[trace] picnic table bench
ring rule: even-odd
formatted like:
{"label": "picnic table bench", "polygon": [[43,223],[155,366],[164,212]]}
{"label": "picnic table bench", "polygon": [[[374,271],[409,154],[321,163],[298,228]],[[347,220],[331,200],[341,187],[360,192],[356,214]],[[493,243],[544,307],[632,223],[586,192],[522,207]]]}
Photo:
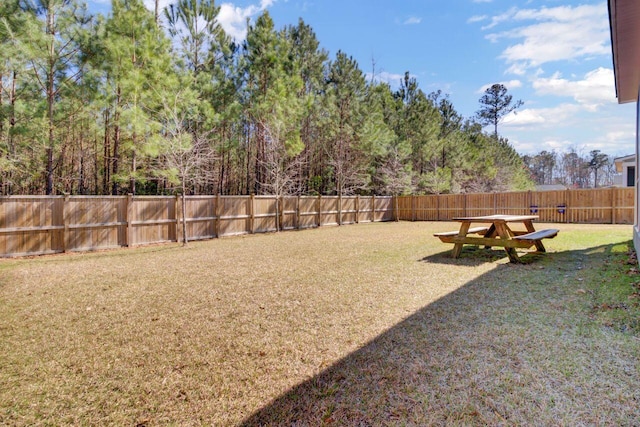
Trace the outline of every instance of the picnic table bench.
{"label": "picnic table bench", "polygon": [[[503,247],[512,263],[517,263],[521,262],[515,248],[527,249],[535,246],[538,252],[547,252],[541,240],[548,238],[554,238],[560,230],[552,229],[535,230],[532,221],[539,217],[532,215],[488,215],[490,216],[467,217],[453,218],[461,223],[460,229],[456,231],[434,233],[442,242],[455,244],[452,253],[452,258],[458,258],[465,244],[489,247]],[[508,223],[522,223],[527,231],[513,230]],[[490,224],[490,226],[470,227],[471,223],[483,223]],[[470,236],[472,234],[481,234],[481,238]]]}

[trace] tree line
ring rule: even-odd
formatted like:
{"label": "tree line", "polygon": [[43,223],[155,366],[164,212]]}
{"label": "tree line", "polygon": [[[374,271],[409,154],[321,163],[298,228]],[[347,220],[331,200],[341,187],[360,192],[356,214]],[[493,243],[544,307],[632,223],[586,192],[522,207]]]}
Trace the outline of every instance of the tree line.
{"label": "tree line", "polygon": [[[505,191],[529,188],[531,181],[522,159],[506,139],[499,136],[496,127],[503,114],[517,107],[500,84],[492,86],[479,101],[481,108],[476,118],[462,118],[447,95],[439,91],[425,94],[408,71],[396,89],[365,73],[351,56],[339,50],[333,58],[322,48],[312,28],[303,21],[277,29],[266,11],[248,26],[246,39],[237,43],[219,26],[218,9],[213,0],[180,0],[163,10],[148,11],[141,0],[112,0],[110,14],[89,14],[86,4],[72,0],[4,0],[0,6],[0,194],[168,194],[390,194]],[[495,126],[492,135],[483,132],[483,125]]]}
{"label": "tree line", "polygon": [[614,164],[610,156],[598,150],[592,150],[587,154],[583,154],[574,148],[570,148],[565,152],[559,153],[555,151],[548,151],[544,150],[534,155],[523,155],[523,160],[530,173],[531,179],[538,185],[560,184],[570,188],[593,188],[610,186],[614,184],[614,180],[617,174]]}

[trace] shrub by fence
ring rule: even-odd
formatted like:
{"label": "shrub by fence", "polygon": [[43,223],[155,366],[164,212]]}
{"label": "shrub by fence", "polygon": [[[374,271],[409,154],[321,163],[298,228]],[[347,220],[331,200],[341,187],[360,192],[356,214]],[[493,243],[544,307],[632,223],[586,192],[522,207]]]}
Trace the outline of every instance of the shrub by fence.
{"label": "shrub by fence", "polygon": [[517,215],[534,214],[539,216],[539,221],[562,223],[589,223],[634,224],[634,188],[604,188],[602,189],[587,189],[535,192],[530,191],[524,192],[411,196],[398,197],[398,219],[411,221],[424,220],[435,221],[450,220],[455,217],[500,214],[512,214]]}
{"label": "shrub by fence", "polygon": [[[177,241],[182,240],[182,201],[180,197],[162,196],[12,196],[0,197],[0,257],[48,254],[70,251],[87,251]],[[345,224],[393,220],[392,197],[364,197],[310,196],[277,198],[273,196],[186,196],[185,201],[187,240],[209,239],[222,236]]]}

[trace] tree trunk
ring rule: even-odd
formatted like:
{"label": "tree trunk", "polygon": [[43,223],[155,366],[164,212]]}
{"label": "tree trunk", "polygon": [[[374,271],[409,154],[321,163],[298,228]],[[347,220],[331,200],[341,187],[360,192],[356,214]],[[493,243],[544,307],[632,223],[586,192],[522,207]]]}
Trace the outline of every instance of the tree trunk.
{"label": "tree trunk", "polygon": [[[110,176],[111,169],[110,156],[110,141],[109,128],[110,124],[109,109],[107,108],[104,113],[104,128],[103,169],[102,194],[108,194],[109,190]],[[97,153],[96,149],[96,171],[98,170]]]}
{"label": "tree trunk", "polygon": [[112,188],[112,194],[117,195],[119,190],[117,181],[114,178],[118,175],[119,161],[119,151],[121,134],[121,130],[119,124],[119,120],[120,114],[118,110],[120,104],[121,90],[119,86],[117,89],[115,110],[114,121],[115,125],[114,132],[113,157],[112,162],[112,173],[111,178],[113,179]]}
{"label": "tree trunk", "polygon": [[188,243],[187,235],[186,218],[186,195],[185,197],[186,190],[185,179],[183,176],[182,181],[182,204],[181,208],[182,218],[182,224],[183,246],[186,246]]}
{"label": "tree trunk", "polygon": [[49,53],[47,75],[47,85],[46,89],[47,101],[48,137],[46,173],[46,194],[50,196],[53,192],[53,175],[54,169],[53,162],[54,140],[54,113],[55,91],[54,82],[55,74],[55,41],[54,12],[50,7],[47,11],[47,34],[49,37]]}
{"label": "tree trunk", "polygon": [[[130,193],[134,195],[136,194],[136,181],[135,176],[137,165],[137,161],[135,149],[134,149],[132,153],[132,164],[131,168],[130,187]],[[134,137],[134,147],[135,145],[135,135]]]}

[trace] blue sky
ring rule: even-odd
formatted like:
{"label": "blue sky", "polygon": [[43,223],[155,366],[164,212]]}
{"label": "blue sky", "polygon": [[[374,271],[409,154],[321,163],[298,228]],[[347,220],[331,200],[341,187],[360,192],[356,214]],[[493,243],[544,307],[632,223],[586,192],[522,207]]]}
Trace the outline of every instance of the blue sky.
{"label": "blue sky", "polygon": [[[417,80],[421,89],[427,93],[438,90],[448,94],[459,113],[466,117],[472,117],[479,108],[478,100],[486,87],[494,83],[503,83],[514,97],[525,102],[516,114],[506,117],[499,127],[499,133],[508,139],[520,154],[532,154],[545,150],[564,151],[571,147],[586,155],[591,150],[598,149],[614,157],[634,153],[635,104],[618,105],[615,94],[606,1],[542,0],[340,0],[239,0],[231,2],[216,2],[222,8],[218,19],[227,32],[238,40],[246,36],[246,19],[254,20],[263,10],[268,10],[278,27],[297,23],[300,17],[313,28],[321,45],[333,58],[338,49],[354,57],[363,71],[396,87],[405,71],[409,71]],[[108,0],[91,0],[94,9],[99,3],[108,4]],[[144,0],[151,6],[154,0]],[[171,0],[161,0],[162,6]]]}

